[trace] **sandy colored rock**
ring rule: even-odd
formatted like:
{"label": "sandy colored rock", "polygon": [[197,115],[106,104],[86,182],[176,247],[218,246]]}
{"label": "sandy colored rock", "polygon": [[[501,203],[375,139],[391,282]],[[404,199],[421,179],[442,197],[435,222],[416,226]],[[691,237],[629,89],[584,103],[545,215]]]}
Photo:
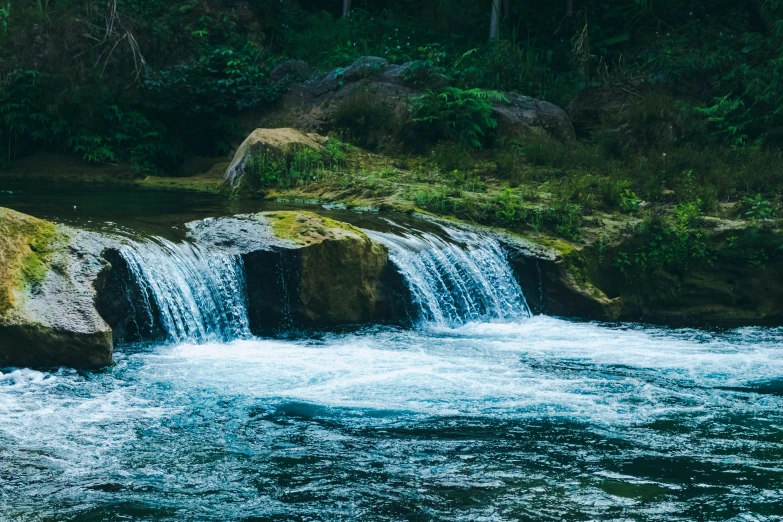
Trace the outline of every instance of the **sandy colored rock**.
{"label": "sandy colored rock", "polygon": [[226,172],[225,182],[233,186],[237,186],[243,178],[246,163],[253,153],[266,153],[274,156],[285,157],[292,155],[299,148],[308,148],[321,151],[326,138],[315,134],[306,134],[291,128],[276,128],[272,129],[260,128],[252,132],[243,142],[237,150]]}

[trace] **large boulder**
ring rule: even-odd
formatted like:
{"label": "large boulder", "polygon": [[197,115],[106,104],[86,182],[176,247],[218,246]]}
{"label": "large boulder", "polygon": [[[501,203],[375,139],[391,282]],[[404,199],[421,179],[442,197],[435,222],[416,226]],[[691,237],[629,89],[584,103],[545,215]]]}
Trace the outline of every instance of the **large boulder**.
{"label": "large boulder", "polygon": [[112,364],[112,331],[95,309],[95,282],[106,265],[91,244],[87,234],[0,207],[0,366],[6,366],[98,368]]}
{"label": "large boulder", "polygon": [[568,114],[562,109],[554,104],[511,92],[503,93],[508,101],[499,103],[492,112],[498,123],[498,131],[502,134],[514,137],[525,138],[543,136],[550,136],[562,141],[568,141],[577,139],[574,127]]}
{"label": "large boulder", "polygon": [[275,66],[270,73],[270,79],[280,85],[286,82],[301,81],[307,78],[311,73],[311,67],[303,60],[290,59],[282,62]]}
{"label": "large boulder", "polygon": [[266,154],[283,159],[289,157],[297,150],[301,148],[308,148],[319,151],[323,149],[325,138],[316,134],[305,134],[291,128],[276,128],[272,129],[260,128],[253,131],[243,142],[237,150],[225,174],[225,182],[232,186],[236,186],[242,182],[248,161],[255,154]]}
{"label": "large boulder", "polygon": [[377,309],[382,301],[383,287],[382,279],[388,263],[388,253],[385,246],[372,240],[358,228],[307,212],[283,212],[262,213],[259,217],[265,220],[275,236],[291,243],[297,251],[295,271],[297,277],[295,290],[298,294],[297,311],[308,323],[319,324],[359,323],[368,321],[376,316]]}
{"label": "large boulder", "polygon": [[189,224],[190,235],[202,245],[213,246],[241,255],[245,266],[248,294],[248,310],[252,332],[260,333],[293,327],[318,327],[375,322],[397,321],[406,316],[405,306],[409,300],[401,277],[389,259],[386,247],[372,240],[361,230],[351,225],[304,211],[278,211],[199,221]]}

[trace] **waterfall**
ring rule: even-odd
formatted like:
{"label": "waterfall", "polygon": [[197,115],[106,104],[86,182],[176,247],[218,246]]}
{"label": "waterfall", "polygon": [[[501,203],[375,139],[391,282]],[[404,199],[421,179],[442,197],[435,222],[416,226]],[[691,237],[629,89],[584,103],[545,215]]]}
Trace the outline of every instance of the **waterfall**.
{"label": "waterfall", "polygon": [[443,228],[450,240],[443,239],[431,233],[408,231],[400,235],[386,232],[366,231],[371,237],[387,246],[391,259],[399,269],[406,281],[423,322],[436,326],[454,326],[473,321],[485,320],[511,320],[531,315],[523,293],[512,272],[499,243],[494,239],[466,231]]}
{"label": "waterfall", "polygon": [[120,254],[128,264],[130,270],[142,290],[146,312],[152,320],[156,312],[169,340],[176,342],[203,342],[213,340],[227,341],[250,336],[249,324],[246,306],[246,284],[243,264],[239,256],[212,250],[188,243],[177,244],[161,238],[154,238],[140,241],[128,241],[120,250]]}

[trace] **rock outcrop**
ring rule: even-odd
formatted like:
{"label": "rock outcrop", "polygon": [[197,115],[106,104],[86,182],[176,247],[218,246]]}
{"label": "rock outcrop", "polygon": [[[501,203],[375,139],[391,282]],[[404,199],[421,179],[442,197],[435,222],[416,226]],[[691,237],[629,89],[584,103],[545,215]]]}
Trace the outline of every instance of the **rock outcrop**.
{"label": "rock outcrop", "polygon": [[193,222],[189,226],[191,235],[201,244],[215,246],[242,256],[246,272],[248,293],[248,311],[252,331],[259,334],[290,327],[325,327],[372,322],[397,322],[406,315],[405,306],[410,300],[400,275],[388,258],[386,247],[372,240],[358,228],[306,211],[278,211]]}
{"label": "rock outcrop", "polygon": [[[711,326],[734,327],[754,325],[780,326],[783,322],[783,252],[779,249],[783,242],[783,233],[772,228],[745,223],[738,228],[703,230],[702,240],[710,255],[689,260],[681,266],[665,267],[644,271],[632,270],[621,273],[614,267],[601,266],[596,281],[611,296],[616,296],[620,303],[619,320],[642,321],[679,326]],[[609,257],[622,249],[629,250],[633,245],[620,243],[608,252]]]}
{"label": "rock outcrop", "polygon": [[778,247],[783,243],[783,232],[745,225],[736,229],[706,231],[703,240],[711,255],[701,258],[694,258],[681,265],[651,269],[631,267],[621,270],[613,263],[619,253],[631,251],[638,240],[632,237],[619,237],[600,254],[595,244],[591,247],[569,245],[556,241],[555,248],[512,240],[506,241],[510,261],[532,309],[537,313],[607,321],[628,321],[692,327],[736,327],[756,325],[777,326],[783,323],[783,255]]}
{"label": "rock outcrop", "polygon": [[[283,111],[271,118],[304,132],[327,132],[335,127],[335,118],[342,105],[360,97],[372,96],[374,102],[385,108],[389,115],[389,125],[400,126],[409,120],[409,98],[422,92],[410,72],[412,63],[395,65],[382,58],[366,56],[358,59],[348,67],[335,69],[324,76],[293,84],[282,99]],[[513,93],[503,93],[510,101],[497,103],[494,114],[499,123],[499,131],[512,136],[523,137],[547,135],[563,141],[576,138],[569,115],[556,105]]]}
{"label": "rock outcrop", "polygon": [[[320,151],[326,138],[312,133],[306,134],[290,128],[279,128],[271,129],[259,128],[252,132],[243,142],[237,150],[226,172],[225,182],[232,186],[236,186],[243,180],[248,160],[255,154],[267,154],[277,158],[284,159],[290,156],[297,150],[301,148],[308,148]],[[251,182],[247,178],[244,182]]]}
{"label": "rock outcrop", "polygon": [[55,367],[98,368],[112,364],[112,331],[95,309],[95,282],[106,265],[99,255],[100,248],[94,249],[88,234],[0,207],[0,366]]}

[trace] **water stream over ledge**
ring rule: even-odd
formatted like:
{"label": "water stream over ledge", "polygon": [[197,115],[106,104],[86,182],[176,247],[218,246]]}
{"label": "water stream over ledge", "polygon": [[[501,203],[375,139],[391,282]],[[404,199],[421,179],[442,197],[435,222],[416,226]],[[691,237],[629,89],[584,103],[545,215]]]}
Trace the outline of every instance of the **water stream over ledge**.
{"label": "water stream over ledge", "polygon": [[450,238],[458,243],[447,241],[431,233],[410,230],[400,233],[366,231],[368,235],[387,246],[392,262],[398,267],[406,281],[419,312],[421,321],[431,326],[455,326],[473,321],[508,320],[530,316],[530,310],[499,243],[490,237],[482,237],[477,234],[444,227],[444,231]]}
{"label": "water stream over ledge", "polygon": [[152,238],[147,240],[130,242],[120,250],[120,255],[126,260],[132,274],[141,287],[145,312],[153,323],[152,315],[157,313],[169,341],[180,342],[230,341],[250,337],[250,331],[246,305],[246,292],[244,268],[240,257],[218,251],[212,251],[190,243],[177,244],[162,238]]}

